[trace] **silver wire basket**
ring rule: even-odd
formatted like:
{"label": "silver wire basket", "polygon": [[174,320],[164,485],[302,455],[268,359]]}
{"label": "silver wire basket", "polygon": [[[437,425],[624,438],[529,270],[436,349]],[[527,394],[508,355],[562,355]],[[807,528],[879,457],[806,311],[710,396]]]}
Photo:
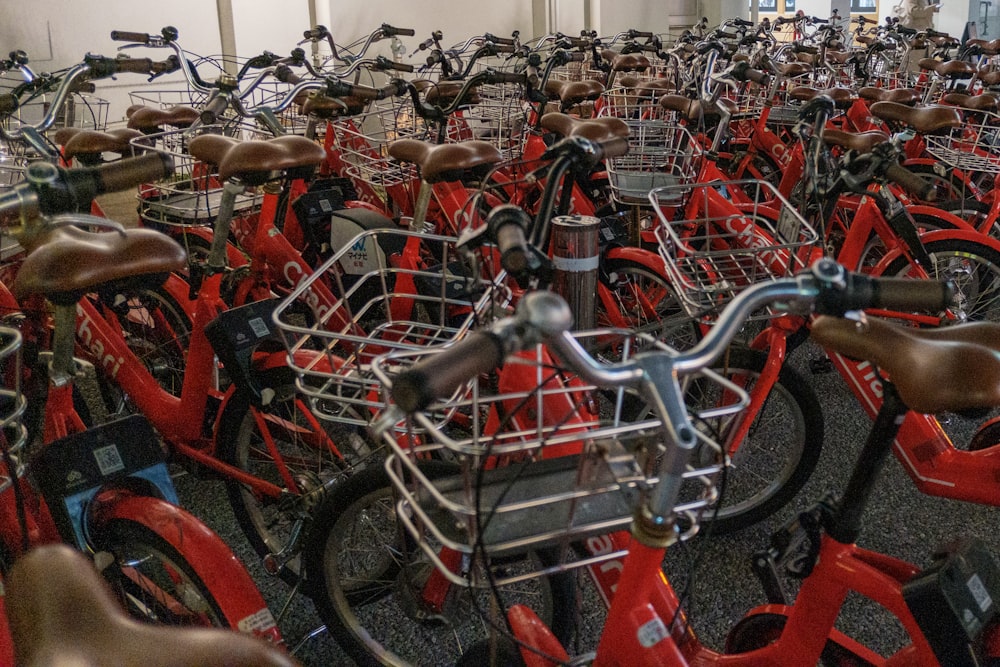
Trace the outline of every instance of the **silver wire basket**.
{"label": "silver wire basket", "polygon": [[[376,356],[392,350],[411,350],[441,344],[462,335],[482,319],[493,320],[495,309],[504,309],[511,297],[504,283],[505,274],[499,270],[489,252],[476,255],[473,262],[456,245],[458,239],[399,228],[367,230],[346,242],[287,296],[277,308],[273,317],[289,352],[289,364],[297,372],[300,389],[310,398],[312,410],[321,420],[365,426],[383,404],[378,381],[372,376],[371,361]],[[318,282],[335,297],[334,303],[322,303],[317,294]]]}
{"label": "silver wire basket", "polygon": [[[655,231],[660,251],[684,307],[693,318],[716,312],[742,290],[753,284],[789,276],[808,267],[818,252],[819,235],[794,208],[772,185],[764,181],[719,181],[662,187],[651,191],[648,195],[660,222]],[[763,311],[759,317],[770,317],[769,311]]]}
{"label": "silver wire basket", "polygon": [[[487,581],[477,578],[486,568],[469,567],[461,575],[448,565],[450,551],[489,561],[552,547],[562,556],[554,562],[519,570],[494,581],[500,585],[622,557],[620,552],[580,557],[571,546],[589,537],[627,529],[637,504],[656,482],[655,463],[661,447],[661,422],[636,402],[639,397],[622,391],[603,391],[562,369],[543,346],[508,358],[496,375],[468,383],[447,399],[436,403],[385,431],[383,438],[391,451],[385,465],[398,495],[397,516],[439,571],[454,584],[485,587]],[[703,404],[688,406],[697,429],[701,457],[688,470],[681,502],[675,507],[681,540],[696,533],[700,514],[718,498],[714,482],[725,458],[713,434],[720,424],[739,412],[746,401],[745,393],[716,374],[708,372],[685,379],[684,389],[697,388]],[[438,350],[399,350],[376,358],[371,367],[387,396],[396,374]],[[634,332],[603,330],[577,334],[584,347],[611,336],[620,336],[626,359],[636,338]],[[417,464],[429,458],[455,462],[456,474],[431,478]],[[660,344],[648,339],[641,347]]]}

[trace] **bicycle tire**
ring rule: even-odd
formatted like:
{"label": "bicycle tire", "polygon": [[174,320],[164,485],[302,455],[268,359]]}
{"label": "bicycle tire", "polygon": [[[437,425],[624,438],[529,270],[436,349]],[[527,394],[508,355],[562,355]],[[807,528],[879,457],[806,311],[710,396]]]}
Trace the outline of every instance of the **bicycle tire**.
{"label": "bicycle tire", "polygon": [[[372,458],[379,459],[379,451],[363,436],[363,429],[316,420],[310,410],[306,397],[297,389],[291,368],[268,369],[259,375],[260,386],[273,390],[273,397],[265,409],[253,406],[247,395],[237,391],[227,402],[220,417],[216,438],[218,455],[225,462],[282,488],[282,496],[277,498],[260,497],[239,481],[231,478],[226,479],[227,494],[237,522],[253,548],[262,558],[278,553],[288,545],[296,521],[307,520],[313,509],[320,504],[327,488]],[[281,478],[277,464],[266,446],[260,425],[272,426],[269,431],[278,452],[301,492],[289,488]],[[317,425],[337,444],[344,457],[319,450],[310,444]],[[279,570],[281,578],[292,585],[298,581],[301,570],[299,557],[294,557]]]}
{"label": "bicycle tire", "polygon": [[[447,608],[439,615],[428,614],[419,604],[402,575],[418,577],[429,573],[430,564],[402,527],[396,524],[393,488],[384,467],[372,467],[359,472],[332,491],[316,514],[304,555],[306,583],[317,610],[331,635],[359,665],[403,665],[418,657],[424,664],[455,664],[464,647],[470,647],[490,632],[463,589],[452,587]],[[575,586],[572,574],[562,573],[518,583],[518,601],[526,594],[535,599],[530,604],[563,642],[571,634],[575,612]],[[421,462],[422,472],[432,478],[454,472],[455,466],[442,461]],[[406,562],[408,552],[417,557]],[[543,552],[536,556],[547,562]]]}
{"label": "bicycle tire", "polygon": [[[111,563],[101,571],[131,616],[155,623],[183,626],[230,628],[253,634],[279,638],[274,619],[250,576],[221,539],[188,513],[159,499],[148,497],[130,497],[126,507],[118,507],[113,516],[92,527],[91,540],[95,552],[111,554]],[[169,529],[184,534],[184,539],[170,539],[150,527],[158,515],[173,522]],[[142,516],[138,521],[128,515]]]}
{"label": "bicycle tire", "polygon": [[[989,203],[972,198],[954,199],[937,203],[935,207],[960,218],[974,227],[983,231],[982,227],[988,218],[992,208]],[[989,236],[1000,239],[1000,222],[994,221],[988,231]]]}
{"label": "bicycle tire", "polygon": [[[127,345],[163,389],[175,396],[180,396],[185,373],[186,358],[192,327],[190,318],[176,298],[164,287],[119,285],[102,289],[98,297],[109,318],[114,318]],[[114,415],[132,411],[127,396],[113,387],[114,381],[104,376],[100,389],[109,412]],[[96,364],[103,376],[113,375],[98,359]]]}
{"label": "bicycle tire", "polygon": [[[809,480],[821,456],[825,427],[820,403],[810,383],[786,363],[781,368],[774,386],[770,390],[759,413],[755,416],[745,441],[741,442],[731,458],[731,464],[726,473],[724,493],[717,510],[709,507],[702,519],[704,525],[710,524],[713,534],[724,534],[741,530],[764,520],[788,504]],[[764,368],[768,357],[765,353],[743,347],[735,346],[712,368],[748,391]],[[699,425],[723,433],[732,417],[717,423]],[[701,385],[695,384],[688,391],[688,403],[695,406],[697,399],[692,393]]]}
{"label": "bicycle tire", "polygon": [[[984,320],[1000,322],[1000,252],[988,245],[967,239],[945,237],[923,242],[925,247],[933,262],[933,266],[923,268],[931,279],[954,280],[958,291],[957,304],[952,310],[958,314],[954,322]],[[899,256],[877,271],[876,275],[902,277],[914,268],[906,257]]]}

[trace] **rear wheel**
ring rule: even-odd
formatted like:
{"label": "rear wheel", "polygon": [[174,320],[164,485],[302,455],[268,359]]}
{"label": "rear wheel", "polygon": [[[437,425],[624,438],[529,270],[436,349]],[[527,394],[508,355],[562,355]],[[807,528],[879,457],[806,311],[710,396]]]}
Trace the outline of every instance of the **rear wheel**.
{"label": "rear wheel", "polygon": [[[957,289],[956,303],[950,310],[954,317],[944,323],[972,321],[1000,321],[1000,253],[990,246],[964,239],[941,238],[923,243],[933,263],[924,269],[928,278],[935,280],[952,280]],[[880,275],[900,277],[922,277],[922,273],[905,258],[901,256],[888,265]]]}
{"label": "rear wheel", "polygon": [[[123,287],[103,290],[99,296],[109,320],[116,322],[127,345],[163,389],[179,397],[184,378],[186,356],[191,333],[191,323],[187,314],[170,293],[162,287]],[[113,380],[106,380],[101,387],[108,410],[113,416],[133,412],[129,397],[113,386]],[[114,369],[105,367],[100,360],[96,360],[105,376]]]}
{"label": "rear wheel", "polygon": [[[181,626],[236,628],[242,617],[228,615],[224,607],[224,600],[217,597],[196,573],[194,568],[165,540],[141,524],[123,519],[114,519],[103,526],[95,546],[98,551],[105,552],[113,558],[112,563],[103,569],[103,574],[130,615],[153,623]],[[216,582],[228,586],[230,582]]]}
{"label": "rear wheel", "polygon": [[[307,397],[297,389],[289,368],[278,368],[261,374],[260,383],[274,395],[266,406],[254,406],[246,395],[238,393],[230,399],[220,420],[217,436],[220,457],[226,462],[279,489],[279,494],[271,495],[232,478],[225,480],[228,496],[238,523],[256,552],[263,558],[282,553],[332,488],[355,470],[378,458],[378,450],[363,434],[363,427],[344,425],[317,419],[310,409]],[[281,577],[292,584],[298,580],[301,568],[296,545],[292,545],[292,552],[282,558]]]}

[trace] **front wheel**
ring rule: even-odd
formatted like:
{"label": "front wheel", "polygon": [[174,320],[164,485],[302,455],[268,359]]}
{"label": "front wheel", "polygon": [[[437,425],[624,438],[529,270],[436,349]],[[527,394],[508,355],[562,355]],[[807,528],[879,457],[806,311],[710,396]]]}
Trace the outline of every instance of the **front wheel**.
{"label": "front wheel", "polygon": [[622,258],[607,258],[601,266],[601,280],[598,288],[597,323],[598,327],[622,328],[649,335],[679,350],[690,349],[700,338],[697,324],[685,311],[673,286],[666,276],[636,261]]}
{"label": "front wheel", "polygon": [[[703,521],[712,523],[711,531],[718,534],[740,530],[767,518],[786,505],[807,482],[819,460],[824,436],[824,425],[821,407],[812,387],[800,374],[786,364],[781,367],[775,384],[768,389],[762,407],[755,415],[745,438],[734,445],[726,440],[726,434],[745,414],[696,422],[694,426],[707,432],[730,451],[731,462],[725,473],[722,495],[717,507],[706,510]],[[767,362],[767,354],[741,347],[733,347],[713,369],[751,394]],[[718,385],[697,379],[687,390],[687,403],[695,410],[719,404],[721,398]]]}
{"label": "front wheel", "polygon": [[[434,589],[440,595],[435,603],[427,597],[427,583],[434,570],[430,561],[397,520],[396,494],[384,467],[371,467],[356,474],[333,491],[316,514],[305,551],[306,583],[322,620],[333,637],[359,665],[454,664],[464,651],[492,633],[491,623],[504,628],[504,620],[487,590],[472,590],[451,584]],[[533,578],[499,590],[503,608],[514,602],[526,604],[539,613],[562,641],[570,634],[575,611],[575,586],[571,575],[565,573]],[[512,557],[492,566],[508,576],[522,572],[527,558],[532,568],[547,562],[545,553]],[[455,473],[454,465],[431,461],[421,464],[423,473],[431,478]]]}

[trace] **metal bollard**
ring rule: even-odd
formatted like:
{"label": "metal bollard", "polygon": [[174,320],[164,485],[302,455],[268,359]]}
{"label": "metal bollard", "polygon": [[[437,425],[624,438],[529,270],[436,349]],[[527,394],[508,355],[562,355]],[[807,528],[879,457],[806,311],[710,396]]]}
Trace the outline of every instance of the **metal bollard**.
{"label": "metal bollard", "polygon": [[590,216],[573,215],[556,217],[552,220],[551,237],[552,259],[555,271],[551,289],[565,298],[573,314],[575,331],[596,328],[596,303],[599,255],[599,237],[600,219]]}

